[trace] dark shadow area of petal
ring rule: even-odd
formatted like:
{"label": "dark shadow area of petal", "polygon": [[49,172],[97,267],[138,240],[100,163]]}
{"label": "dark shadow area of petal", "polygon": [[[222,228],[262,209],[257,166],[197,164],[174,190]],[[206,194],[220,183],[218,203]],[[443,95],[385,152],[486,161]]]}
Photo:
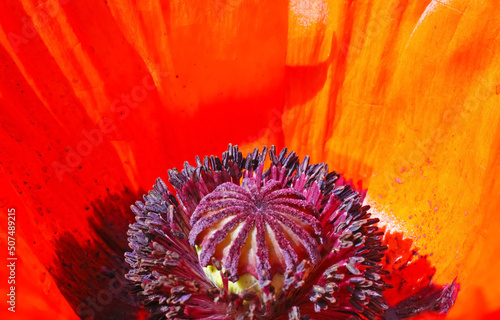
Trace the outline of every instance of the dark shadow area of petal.
{"label": "dark shadow area of petal", "polygon": [[106,198],[93,201],[89,210],[93,210],[94,214],[88,220],[91,237],[83,240],[70,232],[64,232],[54,245],[58,260],[54,260],[50,270],[61,292],[78,315],[83,319],[137,319],[140,311],[137,301],[128,292],[131,284],[123,277],[128,271],[128,266],[124,261],[124,254],[128,249],[127,235],[128,225],[134,219],[130,207],[139,197],[143,192],[142,190],[136,194],[127,188],[114,194],[109,194]]}
{"label": "dark shadow area of petal", "polygon": [[395,320],[404,319],[419,315],[428,312],[436,312],[440,314],[446,314],[453,305],[457,297],[460,286],[454,280],[451,284],[445,285],[438,285],[431,282],[436,270],[427,259],[427,256],[419,255],[417,251],[413,246],[413,240],[404,237],[402,233],[393,233],[387,232],[384,238],[384,245],[388,245],[388,249],[384,263],[384,269],[388,270],[390,274],[384,277],[384,281],[393,287],[383,294],[390,306],[383,319],[390,320]]}
{"label": "dark shadow area of petal", "polygon": [[323,87],[326,81],[328,72],[330,65],[330,61],[328,60],[317,65],[297,66],[286,66],[285,70],[286,74],[286,80],[291,88],[298,88],[301,90],[291,90],[287,93],[290,95],[289,99],[292,100],[294,105],[301,105],[314,98]]}

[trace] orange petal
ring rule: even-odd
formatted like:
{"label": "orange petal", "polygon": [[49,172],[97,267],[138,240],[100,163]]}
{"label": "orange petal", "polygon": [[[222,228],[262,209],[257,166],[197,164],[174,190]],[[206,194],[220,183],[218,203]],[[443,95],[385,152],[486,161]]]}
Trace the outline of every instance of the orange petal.
{"label": "orange petal", "polygon": [[[500,248],[499,238],[493,228],[500,222],[494,211],[499,207],[496,197],[500,183],[495,180],[498,175],[499,126],[500,114],[498,110],[500,75],[498,67],[500,61],[498,8],[493,1],[470,3],[466,1],[427,2],[415,1],[379,1],[357,2],[330,3],[328,17],[333,14],[333,38],[326,66],[319,67],[325,60],[298,59],[287,59],[290,68],[310,71],[288,74],[288,104],[282,119],[286,144],[301,154],[311,154],[314,161],[327,161],[333,168],[360,183],[368,190],[368,201],[385,219],[385,223],[410,235],[423,254],[433,254],[429,258],[437,268],[436,282],[451,282],[456,275],[462,288],[455,310],[449,317],[457,317],[468,308],[480,308],[467,303],[476,288],[484,292],[487,311],[500,308],[497,275],[498,263],[492,254]],[[308,83],[319,94],[306,97],[296,93]],[[303,43],[310,42],[311,30],[304,30]],[[299,55],[300,45],[289,49],[288,55]],[[318,50],[326,51],[321,43]]]}

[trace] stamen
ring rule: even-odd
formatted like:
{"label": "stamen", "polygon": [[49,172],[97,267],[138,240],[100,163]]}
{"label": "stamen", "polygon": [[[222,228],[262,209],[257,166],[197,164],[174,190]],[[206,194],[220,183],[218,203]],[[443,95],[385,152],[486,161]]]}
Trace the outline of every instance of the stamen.
{"label": "stamen", "polygon": [[311,164],[308,156],[301,164],[298,156],[285,148],[278,155],[274,146],[261,152],[257,148],[245,158],[236,146],[230,146],[221,159],[213,156],[196,159],[196,167],[185,162],[183,170],[169,169],[169,180],[177,194],[173,195],[159,178],[152,191],[131,209],[136,215],[136,222],[130,226],[129,239],[132,252],[126,254],[126,261],[132,266],[127,278],[138,284],[134,290],[151,313],[153,319],[285,319],[326,318],[337,319],[353,317],[373,319],[384,313],[388,307],[381,294],[387,287],[381,276],[385,273],[380,264],[386,249],[381,243],[382,232],[377,229],[378,218],[371,218],[368,206],[361,206],[364,194],[358,192],[336,172],[329,172],[327,163]]}

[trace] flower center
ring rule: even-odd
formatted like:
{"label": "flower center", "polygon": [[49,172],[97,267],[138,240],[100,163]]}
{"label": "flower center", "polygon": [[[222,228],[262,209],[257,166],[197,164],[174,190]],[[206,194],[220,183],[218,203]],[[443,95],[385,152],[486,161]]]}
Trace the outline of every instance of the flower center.
{"label": "flower center", "polygon": [[151,192],[132,208],[137,218],[129,231],[132,253],[127,253],[126,260],[132,267],[126,278],[137,283],[136,291],[153,314],[168,319],[287,319],[293,320],[309,318],[334,319],[358,318],[374,320],[388,308],[381,294],[387,287],[383,280],[382,262],[386,248],[381,242],[382,231],[376,226],[378,219],[372,218],[367,206],[362,205],[363,195],[356,191],[336,171],[330,171],[326,163],[310,164],[307,155],[301,162],[296,154],[283,149],[278,155],[274,146],[269,149],[269,162],[266,163],[268,148],[256,149],[245,158],[236,146],[230,146],[220,159],[214,156],[196,159],[196,168],[186,162],[182,171],[175,169],[169,170],[169,181],[175,187],[176,197],[160,178]]}
{"label": "flower center", "polygon": [[300,261],[307,260],[316,265],[320,258],[318,238],[322,232],[317,217],[317,211],[300,192],[293,188],[283,188],[281,183],[275,180],[268,180],[259,185],[254,177],[244,178],[241,186],[228,182],[221,185],[203,198],[191,217],[192,230],[189,235],[190,244],[200,247],[199,256],[200,263],[203,267],[220,265],[227,274],[230,281],[235,282],[239,280],[240,276],[248,274],[259,280],[260,284],[267,280],[271,280],[277,274],[282,275],[287,271],[293,270]]}

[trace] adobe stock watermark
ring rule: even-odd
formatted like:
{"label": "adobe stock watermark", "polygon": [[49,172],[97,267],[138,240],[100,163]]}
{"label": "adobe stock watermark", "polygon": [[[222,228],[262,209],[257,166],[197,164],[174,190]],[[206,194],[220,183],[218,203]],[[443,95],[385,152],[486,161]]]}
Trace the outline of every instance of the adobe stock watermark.
{"label": "adobe stock watermark", "polygon": [[122,275],[126,274],[129,271],[123,269],[115,271],[115,276],[108,283],[107,287],[100,290],[93,296],[89,296],[78,305],[75,311],[76,313],[81,319],[90,320],[96,319],[97,314],[103,311],[106,306],[110,305],[113,301],[114,297],[124,293],[125,288],[126,288],[124,284],[126,280]]}
{"label": "adobe stock watermark", "polygon": [[[66,154],[62,161],[53,161],[52,167],[56,174],[58,180],[62,181],[65,174],[71,172],[81,166],[84,158],[89,156],[104,140],[104,137],[116,130],[116,126],[114,122],[108,118],[103,118],[98,123],[96,128],[88,130],[82,130],[82,134],[83,138],[75,146],[66,146]],[[143,77],[141,83],[135,86],[127,93],[122,93],[119,98],[114,99],[111,103],[110,107],[112,112],[119,114],[118,120],[122,121],[129,117],[133,109],[137,109],[140,105],[140,103],[146,100],[150,92],[157,89],[151,74],[148,74]],[[161,72],[158,65],[156,69],[159,78],[165,78],[169,73]]]}
{"label": "adobe stock watermark", "polygon": [[70,2],[70,0],[47,0],[49,1],[39,3],[30,19],[29,17],[22,17],[22,25],[20,34],[12,32],[7,33],[7,38],[13,49],[14,53],[18,53],[21,46],[27,44],[32,39],[38,35],[38,29],[48,25],[51,19],[53,19],[63,11],[61,5],[64,5]]}
{"label": "adobe stock watermark", "polygon": [[402,183],[402,181],[399,177],[404,168],[415,168],[429,160],[427,156],[439,145],[444,144],[447,140],[447,132],[458,132],[462,123],[470,119],[471,115],[478,111],[484,101],[492,95],[495,87],[495,81],[480,76],[479,81],[480,85],[473,95],[466,99],[463,104],[466,108],[460,107],[451,107],[445,110],[442,116],[442,120],[438,126],[423,140],[419,139],[413,141],[415,148],[405,155],[399,155],[397,162],[398,165],[394,166],[392,171],[386,171],[383,176],[389,189],[396,186],[393,182]]}

